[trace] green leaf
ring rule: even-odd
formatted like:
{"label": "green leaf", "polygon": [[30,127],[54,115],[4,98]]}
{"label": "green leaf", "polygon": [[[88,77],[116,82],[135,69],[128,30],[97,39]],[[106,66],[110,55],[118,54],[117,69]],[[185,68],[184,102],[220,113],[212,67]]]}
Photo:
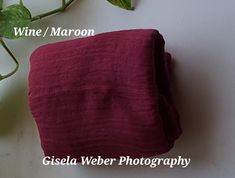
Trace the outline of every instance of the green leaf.
{"label": "green leaf", "polygon": [[1,11],[0,16],[0,36],[3,37],[7,38],[12,39],[18,38],[20,36],[16,36],[14,32],[14,27],[21,28],[26,27],[30,27],[31,23],[31,13],[25,6],[17,4],[16,5],[12,5],[5,8]]}
{"label": "green leaf", "polygon": [[132,0],[106,0],[109,2],[114,5],[127,10],[134,10],[134,8],[132,6]]}
{"label": "green leaf", "polygon": [[3,4],[3,0],[0,0],[0,10],[2,10]]}

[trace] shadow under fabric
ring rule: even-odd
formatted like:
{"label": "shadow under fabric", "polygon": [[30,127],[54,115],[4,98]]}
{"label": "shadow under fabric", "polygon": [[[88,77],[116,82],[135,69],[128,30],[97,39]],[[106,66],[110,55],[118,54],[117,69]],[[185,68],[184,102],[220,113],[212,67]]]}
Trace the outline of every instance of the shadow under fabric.
{"label": "shadow under fabric", "polygon": [[181,133],[181,129],[179,121],[179,116],[172,102],[170,89],[171,55],[164,52],[164,40],[157,30],[148,29],[146,30],[129,30],[105,33],[90,37],[45,45],[35,50],[31,56],[30,63],[29,88],[29,98],[30,108],[37,124],[40,136],[42,147],[46,156],[54,156],[58,158],[69,156],[76,158],[81,162],[81,156],[100,156],[108,158],[117,158],[120,156],[131,156],[132,158],[143,157],[148,157],[167,152],[173,147],[175,139],[179,137]]}

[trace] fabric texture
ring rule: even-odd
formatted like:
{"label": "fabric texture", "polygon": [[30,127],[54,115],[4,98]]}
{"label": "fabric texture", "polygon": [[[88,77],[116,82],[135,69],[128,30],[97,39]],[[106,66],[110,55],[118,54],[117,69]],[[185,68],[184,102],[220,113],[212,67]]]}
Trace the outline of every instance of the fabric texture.
{"label": "fabric texture", "polygon": [[31,56],[30,63],[29,88],[29,100],[30,108],[35,119],[39,131],[42,147],[46,156],[54,156],[60,158],[70,156],[80,160],[81,156],[97,156],[108,157],[131,156],[132,158],[143,157],[148,157],[167,152],[173,147],[175,139],[179,137],[181,133],[181,129],[179,121],[179,116],[172,101],[171,96],[170,78],[171,74],[171,58],[170,54],[164,52],[164,40],[158,31],[150,29],[142,30],[129,30],[105,33],[90,37],[44,45],[35,50]]}

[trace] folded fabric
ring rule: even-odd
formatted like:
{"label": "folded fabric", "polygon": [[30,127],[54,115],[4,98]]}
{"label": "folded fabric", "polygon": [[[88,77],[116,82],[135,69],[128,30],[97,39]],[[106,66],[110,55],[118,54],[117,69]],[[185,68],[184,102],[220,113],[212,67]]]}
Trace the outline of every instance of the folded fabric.
{"label": "folded fabric", "polygon": [[42,147],[46,156],[54,156],[60,158],[70,156],[79,160],[84,156],[100,156],[110,158],[117,158],[120,156],[129,156],[133,158],[142,157],[148,157],[167,152],[173,147],[175,139],[181,134],[181,129],[179,121],[179,116],[171,99],[170,78],[170,73],[171,55],[164,52],[164,40],[157,30],[148,29],[146,30],[129,30],[105,33],[90,37],[45,45],[35,50],[32,55],[30,60],[29,91],[29,101],[31,110],[39,130]]}

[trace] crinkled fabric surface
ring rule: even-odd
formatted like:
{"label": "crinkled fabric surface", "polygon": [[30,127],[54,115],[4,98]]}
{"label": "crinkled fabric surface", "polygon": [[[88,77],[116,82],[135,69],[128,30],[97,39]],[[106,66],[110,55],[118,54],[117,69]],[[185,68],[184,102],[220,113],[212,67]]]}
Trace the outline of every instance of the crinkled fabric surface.
{"label": "crinkled fabric surface", "polygon": [[164,40],[157,30],[146,29],[148,30],[129,30],[105,33],[90,37],[45,45],[35,50],[31,56],[30,63],[29,88],[29,98],[30,108],[35,119],[39,131],[42,147],[46,156],[54,156],[60,158],[70,156],[78,159],[82,156],[98,156],[109,157],[130,156],[134,158],[141,157],[148,157],[167,152],[173,147],[175,139],[179,137],[181,133],[181,129],[179,121],[179,116],[172,102],[170,89],[171,57],[169,54],[164,52]]}

